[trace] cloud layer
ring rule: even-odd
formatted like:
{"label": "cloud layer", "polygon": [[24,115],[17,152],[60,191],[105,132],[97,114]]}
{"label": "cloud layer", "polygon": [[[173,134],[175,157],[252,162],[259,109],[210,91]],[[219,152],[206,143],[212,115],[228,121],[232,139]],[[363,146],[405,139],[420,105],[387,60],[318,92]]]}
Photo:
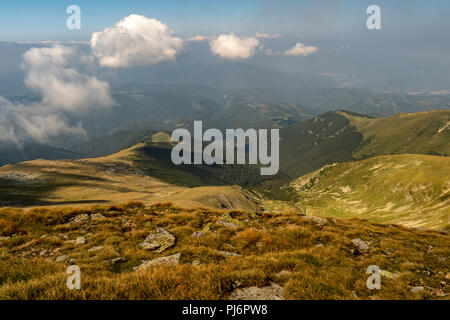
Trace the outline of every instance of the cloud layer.
{"label": "cloud layer", "polygon": [[106,107],[112,105],[113,101],[109,92],[110,88],[108,83],[99,80],[95,77],[83,74],[76,70],[73,64],[80,55],[75,48],[65,46],[58,45],[48,48],[33,48],[27,51],[23,57],[24,61],[23,66],[27,73],[25,80],[27,86],[39,92],[42,96],[42,103],[58,109],[63,109],[71,111],[78,111],[88,109],[92,107]]}
{"label": "cloud layer", "polygon": [[75,68],[78,63],[83,63],[84,57],[73,47],[57,45],[52,47],[33,48],[25,52],[23,56],[23,67],[26,73],[25,82],[27,86],[36,91],[42,96],[42,100],[38,102],[16,102],[0,97],[0,141],[20,146],[24,141],[32,141],[44,143],[50,142],[52,138],[61,135],[87,135],[81,124],[72,125],[67,119],[66,114],[84,112],[92,108],[105,107],[111,106],[114,102],[110,94],[109,84],[93,76],[81,73]]}
{"label": "cloud layer", "polygon": [[253,56],[260,45],[260,41],[255,38],[251,37],[243,37],[241,38],[231,33],[227,35],[221,35],[215,39],[210,42],[210,48],[212,53],[226,59],[247,59]]}
{"label": "cloud layer", "polygon": [[80,123],[74,126],[69,124],[63,114],[55,113],[54,109],[40,103],[14,103],[0,96],[0,142],[10,143],[20,147],[24,141],[33,141],[43,143],[49,142],[53,137],[61,135],[82,136],[87,135]]}
{"label": "cloud layer", "polygon": [[191,42],[197,42],[206,40],[206,37],[202,35],[197,35],[186,39],[186,41]]}
{"label": "cloud layer", "polygon": [[299,42],[297,42],[295,46],[290,49],[285,51],[283,54],[283,55],[288,56],[306,56],[314,53],[318,51],[318,48],[314,46],[306,46],[303,44]]}
{"label": "cloud layer", "polygon": [[256,38],[271,39],[275,39],[279,37],[280,35],[279,33],[271,35],[267,33],[261,33],[257,32],[255,35]]}
{"label": "cloud layer", "polygon": [[133,14],[124,18],[114,26],[92,34],[91,43],[92,52],[98,59],[100,65],[112,68],[150,65],[165,61],[173,61],[183,48],[183,39],[175,36],[173,31],[169,29],[167,25],[155,19],[150,19],[140,15]]}
{"label": "cloud layer", "polygon": [[[108,83],[99,79],[91,74],[79,70],[88,70],[92,63],[105,67],[113,68],[151,65],[166,61],[175,61],[177,55],[183,51],[184,42],[201,41],[209,41],[211,53],[225,59],[249,59],[264,48],[257,38],[268,39],[278,38],[279,34],[256,33],[254,37],[239,37],[232,33],[208,37],[198,35],[184,40],[176,36],[168,26],[160,21],[134,14],[124,18],[115,25],[102,31],[93,33],[90,41],[91,53],[83,54],[74,45],[63,45],[57,42],[47,43],[49,47],[32,48],[23,55],[23,67],[26,73],[25,84],[39,94],[43,99],[38,102],[18,102],[0,97],[0,141],[19,145],[24,141],[50,142],[53,137],[60,135],[87,135],[81,124],[70,123],[70,114],[86,112],[94,108],[106,108],[114,104]],[[266,49],[265,54],[272,56],[306,56],[317,52],[318,48],[297,42],[295,46],[283,52]]]}

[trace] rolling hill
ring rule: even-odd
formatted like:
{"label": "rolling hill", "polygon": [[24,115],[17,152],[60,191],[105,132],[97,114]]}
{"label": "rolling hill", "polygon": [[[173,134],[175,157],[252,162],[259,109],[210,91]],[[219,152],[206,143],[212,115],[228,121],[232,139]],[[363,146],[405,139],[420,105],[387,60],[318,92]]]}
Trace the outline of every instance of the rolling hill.
{"label": "rolling hill", "polygon": [[[168,135],[164,133],[158,133],[149,137],[147,141],[106,157],[70,160],[37,160],[7,165],[0,168],[0,206],[31,206],[70,205],[138,200],[147,203],[152,203],[160,201],[168,201],[185,206],[207,206],[221,209],[245,209],[258,210],[259,206],[255,198],[236,185],[225,185],[218,174],[213,180],[214,169],[207,166],[187,166],[187,170],[174,165],[164,157],[170,155]],[[213,186],[215,181],[222,186]]]}
{"label": "rolling hill", "polygon": [[394,223],[414,227],[434,229],[450,230],[450,157],[404,154],[400,155],[381,156],[359,161],[332,164],[294,180],[290,185],[298,192],[301,204],[308,214],[318,216],[367,219],[380,223]]}
{"label": "rolling hill", "polygon": [[[273,209],[287,207],[293,202],[296,209],[307,207],[311,215],[368,218],[378,222],[398,223],[413,226],[443,229],[448,228],[448,202],[447,197],[448,157],[450,146],[449,111],[434,111],[409,114],[400,114],[386,118],[375,118],[344,111],[334,111],[281,129],[280,156],[281,172],[275,176],[261,176],[257,165],[175,165],[170,161],[172,144],[168,133],[148,131],[137,134],[118,131],[110,136],[119,143],[114,144],[105,137],[84,146],[84,151],[104,153],[118,146],[139,142],[130,147],[107,156],[75,160],[38,160],[0,167],[0,205],[22,205],[26,206],[99,203],[137,200],[152,203],[156,201],[173,201],[184,206],[201,205],[232,209]],[[324,184],[300,183],[310,176],[321,178]],[[330,170],[336,170],[334,180],[330,177],[324,180],[323,174]],[[415,180],[408,180],[410,171],[416,173]],[[346,184],[347,179],[353,180],[354,185]],[[275,206],[267,200],[279,201]],[[140,134],[150,134],[145,137],[139,138]],[[97,143],[104,146],[97,149]],[[288,182],[294,176],[294,182]]]}
{"label": "rolling hill", "polygon": [[445,156],[450,154],[450,111],[431,111],[407,114],[399,114],[385,118],[374,118],[350,112],[342,111],[327,112],[310,120],[300,122],[280,130],[280,170],[292,177],[296,177],[318,169],[325,165],[340,162],[365,159],[373,156],[394,154],[411,153],[439,155]]}

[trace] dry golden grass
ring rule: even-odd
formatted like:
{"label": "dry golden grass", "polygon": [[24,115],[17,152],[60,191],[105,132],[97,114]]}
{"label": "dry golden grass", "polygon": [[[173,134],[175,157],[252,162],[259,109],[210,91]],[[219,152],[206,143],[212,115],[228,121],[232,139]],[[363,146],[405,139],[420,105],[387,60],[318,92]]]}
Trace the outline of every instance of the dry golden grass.
{"label": "dry golden grass", "polygon": [[[285,299],[398,299],[448,299],[450,291],[448,285],[450,246],[449,235],[444,232],[416,230],[400,226],[376,224],[357,219],[341,220],[328,219],[324,225],[293,211],[274,213],[259,213],[237,210],[227,212],[205,208],[187,209],[176,207],[170,203],[162,203],[146,206],[139,202],[132,202],[122,205],[108,205],[77,208],[36,208],[27,210],[7,208],[0,209],[0,236],[13,236],[0,242],[0,299],[227,299],[234,289],[252,286],[265,286],[274,281],[284,287]],[[162,226],[177,237],[176,245],[161,253],[154,253],[141,249],[138,245],[149,233]],[[374,264],[400,276],[395,279],[382,278],[382,290],[370,290],[366,288],[367,267]],[[81,290],[69,290],[66,286],[68,261],[55,263],[56,256],[66,254],[81,270]],[[160,266],[141,271],[132,271],[143,261],[176,253],[181,253],[180,264],[175,266]],[[371,243],[367,254],[356,254],[351,241],[356,237]],[[75,224],[69,224],[70,219],[84,213],[88,214],[101,213],[105,219],[91,219]],[[83,235],[88,242],[79,246],[69,241]],[[426,287],[423,293],[412,294],[410,288],[418,285]],[[118,257],[127,258],[123,262],[114,264],[103,262]],[[237,227],[231,228],[216,222],[220,220],[236,223]],[[218,251],[234,252],[242,256],[225,257]],[[192,237],[192,232],[204,230],[204,237]],[[101,250],[87,251],[98,246],[103,246]],[[283,270],[290,271],[281,276],[276,274]],[[193,260],[199,260],[201,265],[192,265]]]}
{"label": "dry golden grass", "polygon": [[181,206],[195,208],[201,206],[206,206],[214,208],[242,208],[254,211],[258,206],[257,201],[252,197],[241,187],[236,185],[224,186],[206,186],[189,188],[166,182],[146,174],[138,167],[132,163],[133,150],[143,146],[140,144],[110,156],[98,158],[74,160],[37,160],[7,165],[0,168],[0,181],[3,176],[12,177],[0,183],[0,203],[5,202],[10,205],[19,206],[70,206],[92,204],[121,203],[130,200],[142,201],[147,204],[152,204],[169,200]]}

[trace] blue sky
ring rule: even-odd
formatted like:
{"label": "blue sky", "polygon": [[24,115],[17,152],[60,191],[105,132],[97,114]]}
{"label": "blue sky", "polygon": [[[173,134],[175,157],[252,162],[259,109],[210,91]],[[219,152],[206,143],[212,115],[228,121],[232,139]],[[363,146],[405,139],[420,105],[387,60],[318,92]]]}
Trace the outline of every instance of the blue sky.
{"label": "blue sky", "polygon": [[[280,33],[284,36],[291,37],[302,35],[343,36],[365,31],[366,7],[371,4],[379,4],[382,10],[383,30],[408,33],[435,29],[434,33],[448,33],[450,8],[450,1],[446,0],[340,0],[300,0],[296,1],[282,0],[273,1],[269,0],[226,0],[163,0],[142,1],[134,0],[123,1],[101,0],[72,0],[68,1],[56,0],[17,0],[15,1],[3,1],[0,8],[0,41],[49,40],[88,40],[92,32],[101,30],[114,24],[122,18],[133,13],[155,18],[167,24],[180,35],[208,34],[233,32],[243,34],[251,34],[258,32]],[[82,29],[68,31],[64,25],[67,18],[66,9],[71,4],[80,5],[82,12]]]}
{"label": "blue sky", "polygon": [[[374,81],[396,85],[410,79],[416,81],[418,88],[427,87],[447,88],[450,84],[450,1],[446,0],[228,0],[123,0],[119,1],[109,0],[17,0],[1,2],[0,11],[0,92],[22,92],[23,88],[22,54],[29,48],[38,44],[10,44],[1,41],[34,41],[53,40],[68,41],[72,40],[89,41],[92,33],[114,26],[118,21],[131,14],[137,14],[156,19],[166,24],[179,36],[185,38],[197,35],[205,36],[234,33],[239,36],[251,36],[258,33],[280,34],[276,39],[259,39],[265,48],[246,61],[277,70],[300,71],[343,75],[351,80],[356,79],[371,86]],[[211,55],[209,43],[205,41],[200,43],[186,43],[183,51],[178,57],[174,68],[183,64],[196,63],[201,65],[207,61],[219,64],[223,62],[219,57]],[[318,52],[307,57],[270,56],[262,53],[266,48],[280,52],[293,47],[298,42],[318,47]],[[81,30],[67,30],[66,25],[67,17],[66,8],[73,3],[81,7]],[[368,30],[366,26],[367,7],[373,4],[380,5],[382,30]],[[126,71],[134,77],[140,72],[149,73],[145,67]]]}

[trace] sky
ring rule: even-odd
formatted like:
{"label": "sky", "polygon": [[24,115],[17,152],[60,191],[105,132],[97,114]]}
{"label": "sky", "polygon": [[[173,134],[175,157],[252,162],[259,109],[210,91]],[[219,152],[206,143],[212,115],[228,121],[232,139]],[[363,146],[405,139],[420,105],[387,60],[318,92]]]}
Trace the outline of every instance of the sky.
{"label": "sky", "polygon": [[[445,90],[450,89],[450,1],[444,0],[191,0],[114,1],[71,0],[17,0],[0,2],[0,141],[20,146],[23,141],[33,140],[43,143],[53,142],[60,136],[85,136],[85,127],[75,119],[86,118],[92,112],[107,112],[115,107],[114,92],[115,85],[130,82],[157,84],[176,84],[180,82],[213,86],[235,90],[245,86],[252,88],[267,87],[266,80],[282,92],[297,82],[300,75],[304,84],[346,86],[382,91],[386,90],[407,92]],[[65,26],[69,15],[65,9],[75,4],[81,9],[81,30],[70,30]],[[373,30],[367,27],[367,8],[376,4],[381,10],[381,27]]]}
{"label": "sky", "polygon": [[[352,35],[365,32],[366,8],[373,3],[381,7],[384,32],[401,33],[418,33],[432,29],[438,34],[448,33],[449,27],[450,2],[446,0],[333,0],[276,0],[272,1],[266,0],[195,0],[191,1],[181,0],[157,0],[147,1],[129,0],[125,1],[101,0],[72,0],[68,1],[56,0],[17,0],[15,1],[2,1],[0,13],[0,41],[79,40],[89,40],[91,34],[114,24],[127,15],[135,13],[155,18],[167,24],[180,35],[211,34],[229,32],[252,34],[256,32],[279,33],[283,36],[290,37],[302,35],[327,37]],[[68,30],[65,24],[67,17],[66,8],[73,3],[81,8],[82,20],[82,30]]]}
{"label": "sky", "polygon": [[[109,0],[16,0],[1,2],[0,10],[0,94],[12,94],[24,92],[30,89],[24,82],[26,71],[23,67],[22,55],[30,48],[42,41],[80,41],[88,43],[96,32],[102,32],[107,28],[114,28],[119,21],[133,14],[155,19],[166,25],[175,37],[185,40],[195,36],[204,36],[204,41],[196,43],[187,41],[179,45],[176,39],[165,47],[177,53],[162,60],[175,62],[170,68],[179,68],[184,62],[202,64],[241,61],[278,70],[301,71],[319,74],[339,75],[346,81],[368,87],[388,87],[394,85],[404,88],[430,88],[446,89],[450,83],[450,1],[446,0],[212,0],[154,0],[150,1],[126,0],[117,1]],[[108,57],[99,57],[95,48],[91,48],[103,69],[99,70],[114,74],[118,79],[126,73],[128,80],[141,73],[148,73],[149,69],[159,67],[160,63],[153,63],[154,55],[150,57],[150,63],[143,67],[141,61],[123,61],[107,62]],[[81,30],[70,30],[66,28],[67,7],[74,4],[81,8]],[[381,30],[369,30],[366,25],[368,5],[377,4],[381,10]],[[140,50],[153,50],[153,46],[148,43],[133,43]],[[225,52],[230,43],[245,48],[240,51]],[[16,47],[5,45],[6,41],[16,43]],[[259,44],[252,40],[244,40],[250,37],[257,38]],[[112,50],[111,45],[107,45],[101,50]],[[112,63],[118,64],[120,68],[110,68]],[[127,48],[127,43],[121,43],[122,48]],[[267,37],[256,37],[258,33]],[[232,32],[237,38],[229,37]]]}

